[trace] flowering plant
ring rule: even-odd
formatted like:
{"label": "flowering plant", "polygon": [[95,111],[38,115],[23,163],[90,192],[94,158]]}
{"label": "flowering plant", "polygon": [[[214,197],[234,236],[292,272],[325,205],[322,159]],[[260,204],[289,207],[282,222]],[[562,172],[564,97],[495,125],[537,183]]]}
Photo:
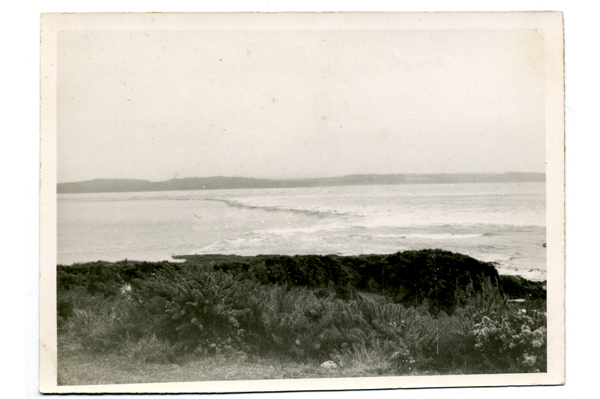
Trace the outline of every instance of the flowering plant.
{"label": "flowering plant", "polygon": [[546,318],[541,312],[533,311],[528,315],[526,311],[521,311],[502,316],[493,312],[481,318],[481,322],[474,325],[472,332],[476,339],[475,349],[481,353],[492,368],[506,368],[514,372],[538,372],[545,371],[547,367],[546,344],[547,335]]}

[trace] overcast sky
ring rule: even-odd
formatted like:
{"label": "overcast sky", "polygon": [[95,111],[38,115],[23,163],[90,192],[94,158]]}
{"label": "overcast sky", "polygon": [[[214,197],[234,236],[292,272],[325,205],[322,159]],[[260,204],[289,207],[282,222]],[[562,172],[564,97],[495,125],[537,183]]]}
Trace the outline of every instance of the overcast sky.
{"label": "overcast sky", "polygon": [[346,30],[342,31],[61,31],[58,38],[58,182],[105,178],[136,178],[157,181],[175,178],[218,175],[276,178],[322,177],[361,173],[437,173],[521,171],[545,172],[543,35],[535,30]]}

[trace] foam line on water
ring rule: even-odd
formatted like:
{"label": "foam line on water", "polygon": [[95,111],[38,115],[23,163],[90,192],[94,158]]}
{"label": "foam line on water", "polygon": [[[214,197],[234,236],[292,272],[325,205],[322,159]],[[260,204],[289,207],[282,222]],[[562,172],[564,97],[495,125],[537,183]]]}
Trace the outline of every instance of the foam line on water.
{"label": "foam line on water", "polygon": [[203,200],[221,202],[230,207],[245,209],[254,209],[272,212],[287,212],[298,213],[313,216],[321,217],[321,218],[325,217],[345,215],[348,214],[340,211],[311,209],[295,208],[281,206],[253,205],[247,204],[234,200],[214,198],[206,198]]}

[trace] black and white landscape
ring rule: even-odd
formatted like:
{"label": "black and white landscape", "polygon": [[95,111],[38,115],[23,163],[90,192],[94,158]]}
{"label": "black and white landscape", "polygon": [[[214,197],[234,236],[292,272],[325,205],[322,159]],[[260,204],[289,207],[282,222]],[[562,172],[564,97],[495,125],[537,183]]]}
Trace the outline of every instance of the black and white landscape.
{"label": "black and white landscape", "polygon": [[[331,378],[366,377],[361,387],[423,386],[419,376],[454,376],[439,383],[447,386],[561,382],[562,358],[548,352],[555,347],[560,356],[562,327],[552,329],[547,320],[559,320],[562,274],[561,173],[562,117],[553,116],[562,105],[562,21],[558,13],[515,13],[511,14],[255,14],[151,14],[45,15],[48,52],[57,58],[42,69],[56,75],[55,126],[45,147],[55,174],[42,181],[41,192],[55,206],[48,209],[48,230],[56,233],[42,267],[53,272],[45,285],[57,303],[50,316],[55,323],[56,382],[46,385],[51,392],[96,391],[105,384],[181,382],[179,391],[240,391],[304,389],[303,378],[323,379],[322,389],[342,389]],[[185,385],[194,381],[239,381],[221,385]],[[251,380],[276,380],[283,385],[249,385]],[[165,392],[164,386],[143,385],[151,391]],[[375,377],[396,377],[393,384]],[[60,28],[77,21],[74,29]]]}

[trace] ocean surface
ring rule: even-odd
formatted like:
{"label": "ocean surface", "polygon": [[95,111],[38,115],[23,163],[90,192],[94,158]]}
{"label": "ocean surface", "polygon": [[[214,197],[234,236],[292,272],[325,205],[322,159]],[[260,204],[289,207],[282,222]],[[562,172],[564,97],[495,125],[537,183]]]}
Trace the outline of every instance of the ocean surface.
{"label": "ocean surface", "polygon": [[440,185],[430,184],[268,189],[210,190],[155,192],[72,194],[58,194],[58,265],[101,260],[170,260],[172,255],[185,254],[335,254],[344,255],[392,253],[412,249],[437,248],[465,254],[483,261],[496,262],[500,273],[520,275],[533,280],[544,280],[546,276],[546,222],[545,183],[478,183]]}

